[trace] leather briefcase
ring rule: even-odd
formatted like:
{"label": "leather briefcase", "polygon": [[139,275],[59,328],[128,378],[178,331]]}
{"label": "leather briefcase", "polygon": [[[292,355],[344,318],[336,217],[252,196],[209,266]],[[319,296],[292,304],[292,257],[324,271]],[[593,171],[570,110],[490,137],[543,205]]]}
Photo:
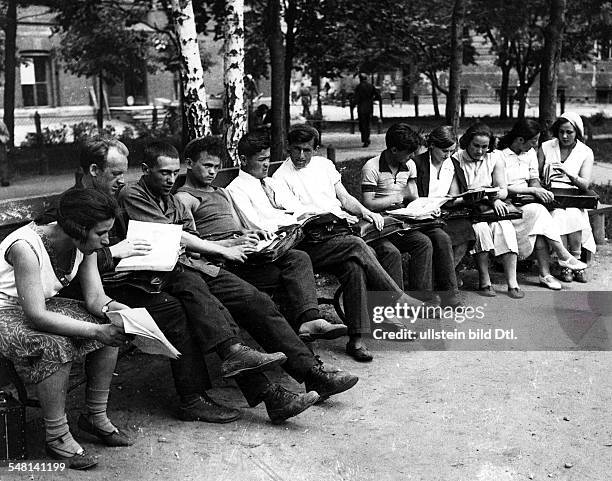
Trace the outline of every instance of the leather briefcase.
{"label": "leather briefcase", "polygon": [[355,235],[360,237],[367,243],[390,236],[390,235],[405,229],[404,222],[391,216],[384,216],[383,218],[385,222],[382,230],[378,230],[374,224],[364,219],[362,219],[350,227]]}
{"label": "leather briefcase", "polygon": [[251,264],[260,265],[276,261],[287,252],[298,244],[304,237],[304,233],[299,225],[292,225],[279,229],[276,234],[278,237],[275,241],[260,251],[249,254],[246,263]]}
{"label": "leather briefcase", "polygon": [[346,219],[337,216],[331,213],[324,214],[319,214],[308,219],[302,224],[301,228],[304,233],[304,241],[317,243],[319,242],[323,242],[334,237],[348,235],[353,233]]}

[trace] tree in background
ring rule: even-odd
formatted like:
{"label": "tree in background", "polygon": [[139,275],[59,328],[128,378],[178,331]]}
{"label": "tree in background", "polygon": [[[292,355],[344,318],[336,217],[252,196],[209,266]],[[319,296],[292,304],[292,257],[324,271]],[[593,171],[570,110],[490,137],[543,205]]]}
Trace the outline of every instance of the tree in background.
{"label": "tree in background", "polygon": [[16,65],[16,42],[17,20],[17,0],[7,0],[3,27],[5,35],[4,44],[4,99],[3,103],[4,113],[4,123],[6,124],[10,137],[6,147],[10,150],[14,144],[14,131],[15,87]]}
{"label": "tree in background", "polygon": [[181,81],[183,88],[183,112],[186,122],[186,128],[183,132],[183,139],[187,141],[210,134],[210,117],[206,102],[206,92],[203,77],[203,70],[200,55],[193,6],[191,0],[172,0],[171,4],[173,21],[180,45]]}
{"label": "tree in background", "polygon": [[122,80],[126,71],[134,71],[138,74],[143,67],[148,45],[145,32],[128,29],[121,11],[101,3],[87,0],[74,0],[63,4],[56,17],[58,28],[63,33],[60,43],[59,55],[66,70],[78,76],[94,77],[98,79],[98,128],[102,129],[104,101],[104,85],[111,85]]}
{"label": "tree in background", "polygon": [[243,16],[244,6],[243,0],[227,0],[224,42],[224,90],[225,94],[224,107],[224,126],[223,130],[224,144],[227,150],[228,164],[238,166],[239,162],[237,150],[238,141],[247,132],[247,117],[244,104],[244,24]]}
{"label": "tree in background", "polygon": [[542,65],[540,75],[539,110],[540,122],[547,127],[550,127],[556,118],[556,103],[559,63],[560,63],[565,23],[566,0],[550,0],[549,10],[550,12],[548,23],[544,29],[544,45],[542,59]]}
{"label": "tree in background", "polygon": [[459,123],[460,87],[463,59],[463,30],[465,19],[465,4],[466,0],[455,0],[452,16],[451,27],[451,56],[449,78],[449,93],[447,97],[445,118],[447,123],[453,126],[456,133],[458,131]]}

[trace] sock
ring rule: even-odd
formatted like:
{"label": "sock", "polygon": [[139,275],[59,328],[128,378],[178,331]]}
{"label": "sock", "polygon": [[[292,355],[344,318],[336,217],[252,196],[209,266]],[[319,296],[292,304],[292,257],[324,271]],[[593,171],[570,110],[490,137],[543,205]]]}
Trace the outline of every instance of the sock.
{"label": "sock", "polygon": [[110,433],[116,431],[117,429],[109,420],[106,413],[109,390],[98,390],[87,387],[86,390],[86,397],[85,402],[88,414],[87,415],[87,419],[96,427],[106,433]]}
{"label": "sock", "polygon": [[45,438],[48,446],[55,451],[59,453],[67,456],[71,453],[78,453],[83,449],[74,439],[70,433],[66,415],[64,415],[56,419],[51,419],[43,418],[45,426]]}

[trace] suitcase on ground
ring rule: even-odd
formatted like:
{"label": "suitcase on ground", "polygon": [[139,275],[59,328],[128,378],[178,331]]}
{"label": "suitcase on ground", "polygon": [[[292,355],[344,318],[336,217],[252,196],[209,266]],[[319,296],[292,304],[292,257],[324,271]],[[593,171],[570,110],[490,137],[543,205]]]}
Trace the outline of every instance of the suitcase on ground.
{"label": "suitcase on ground", "polygon": [[4,391],[0,391],[0,461],[17,460],[25,459],[27,455],[26,447],[25,426],[25,406],[8,392]]}

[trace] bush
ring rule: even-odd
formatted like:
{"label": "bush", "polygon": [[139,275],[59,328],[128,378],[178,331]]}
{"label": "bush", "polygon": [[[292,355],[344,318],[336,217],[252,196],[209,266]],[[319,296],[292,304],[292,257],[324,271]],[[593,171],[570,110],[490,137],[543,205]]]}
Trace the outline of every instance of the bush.
{"label": "bush", "polygon": [[78,142],[97,134],[97,126],[95,123],[89,122],[84,121],[77,124],[72,124],[73,138],[73,142]]}
{"label": "bush", "polygon": [[55,129],[53,128],[45,127],[39,135],[35,133],[28,133],[25,140],[21,145],[23,147],[28,147],[41,145],[46,146],[64,144],[66,143],[66,139],[69,132],[68,128],[65,124],[60,127]]}

